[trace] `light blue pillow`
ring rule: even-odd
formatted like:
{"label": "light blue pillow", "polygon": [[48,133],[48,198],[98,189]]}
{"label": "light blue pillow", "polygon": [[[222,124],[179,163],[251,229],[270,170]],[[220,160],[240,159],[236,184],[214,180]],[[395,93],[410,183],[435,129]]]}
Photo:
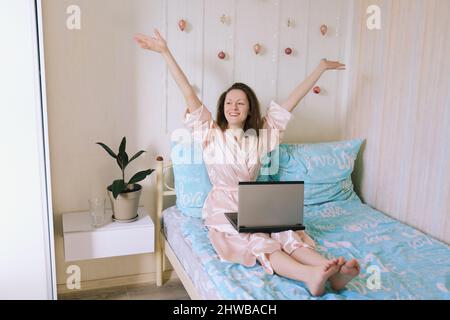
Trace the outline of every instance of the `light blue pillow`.
{"label": "light blue pillow", "polygon": [[203,160],[201,146],[196,143],[180,143],[172,142],[172,146],[171,158],[173,165],[175,191],[176,193],[176,205],[179,210],[188,216],[197,218],[201,218],[203,205],[208,194],[212,188],[206,168]]}
{"label": "light blue pillow", "polygon": [[[292,181],[296,180],[305,182],[305,205],[312,205],[331,201],[359,199],[354,191],[351,176],[357,154],[363,140],[358,140],[310,144],[282,144],[268,155],[264,157],[263,163],[257,181]],[[202,208],[205,200],[212,187],[203,159],[200,145],[196,143],[178,143],[172,142],[172,157],[176,195],[176,206],[186,215],[198,218],[202,218]]]}
{"label": "light blue pillow", "polygon": [[273,181],[294,181],[296,180],[305,182],[305,205],[311,205],[334,201],[354,199],[359,199],[354,191],[351,176],[356,158],[363,140],[357,139],[355,140],[310,144],[281,144],[279,151],[279,168],[278,172],[269,178]]}

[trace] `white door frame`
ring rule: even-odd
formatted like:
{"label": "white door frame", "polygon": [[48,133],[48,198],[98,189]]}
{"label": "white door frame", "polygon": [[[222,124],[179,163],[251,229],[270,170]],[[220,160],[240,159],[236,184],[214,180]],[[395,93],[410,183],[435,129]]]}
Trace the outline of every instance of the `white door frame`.
{"label": "white door frame", "polygon": [[49,286],[49,292],[51,292],[51,299],[57,299],[56,271],[55,260],[54,236],[53,225],[54,227],[53,216],[52,197],[51,180],[50,165],[48,133],[47,103],[46,94],[46,86],[44,50],[43,20],[42,13],[42,4],[41,0],[35,0],[36,24],[37,28],[38,54],[40,70],[40,88],[41,110],[43,135],[41,140],[43,144],[42,147],[44,151],[44,159],[45,175],[43,183],[45,187],[45,195],[47,207],[47,218],[44,222],[48,231],[48,243],[49,251],[48,264]]}
{"label": "white door frame", "polygon": [[57,299],[56,283],[53,220],[46,96],[41,1],[37,0],[1,1],[0,3],[0,38],[2,42],[0,53],[0,148],[1,152],[0,161],[0,280],[0,299]]}

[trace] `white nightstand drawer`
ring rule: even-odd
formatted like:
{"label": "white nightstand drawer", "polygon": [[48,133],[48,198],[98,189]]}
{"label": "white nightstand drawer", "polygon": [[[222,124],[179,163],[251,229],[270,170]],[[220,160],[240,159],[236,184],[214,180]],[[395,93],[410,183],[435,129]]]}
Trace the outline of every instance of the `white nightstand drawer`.
{"label": "white nightstand drawer", "polygon": [[64,252],[66,261],[72,261],[110,257],[146,253],[154,252],[154,225],[144,207],[139,207],[138,213],[140,218],[137,221],[126,223],[113,222],[111,218],[112,214],[111,210],[106,211],[107,220],[103,226],[96,228],[92,227],[89,212],[81,212],[67,213],[63,214]]}

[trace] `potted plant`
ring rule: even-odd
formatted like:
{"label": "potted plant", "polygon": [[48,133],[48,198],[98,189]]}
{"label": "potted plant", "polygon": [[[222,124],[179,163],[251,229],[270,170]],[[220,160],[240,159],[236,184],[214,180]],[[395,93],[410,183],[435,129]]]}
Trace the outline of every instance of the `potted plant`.
{"label": "potted plant", "polygon": [[119,152],[116,155],[106,144],[99,142],[95,143],[100,145],[109,155],[115,159],[122,172],[122,179],[114,180],[112,184],[107,187],[107,191],[109,196],[113,213],[113,220],[121,222],[129,222],[133,221],[137,218],[138,214],[137,212],[142,188],[141,184],[136,183],[143,180],[154,171],[154,169],[150,169],[139,172],[132,176],[128,182],[125,182],[125,169],[128,165],[130,163],[144,153],[145,151],[141,150],[129,159],[125,150],[126,148],[126,137],[123,137],[119,148]]}

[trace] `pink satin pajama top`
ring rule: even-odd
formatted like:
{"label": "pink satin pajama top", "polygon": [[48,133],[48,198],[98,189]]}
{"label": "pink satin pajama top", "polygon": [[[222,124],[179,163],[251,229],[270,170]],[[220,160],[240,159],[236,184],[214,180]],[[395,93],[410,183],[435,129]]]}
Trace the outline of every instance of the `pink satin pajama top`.
{"label": "pink satin pajama top", "polygon": [[237,190],[239,181],[255,181],[259,173],[261,164],[260,157],[275,148],[280,141],[283,133],[291,117],[291,113],[272,100],[263,120],[263,129],[259,138],[255,135],[244,135],[243,131],[221,130],[213,119],[209,110],[203,105],[192,113],[186,110],[184,122],[186,127],[191,128],[193,139],[201,144],[204,160],[210,180],[213,186],[205,201],[202,211],[202,217],[207,228],[210,241],[221,260],[238,263],[248,266],[253,266],[258,260],[266,272],[270,274],[274,272],[269,259],[270,254],[278,249],[290,254],[298,247],[316,248],[314,242],[304,231],[287,231],[269,234],[263,233],[238,233],[225,217],[224,212],[238,212],[238,194]]}

